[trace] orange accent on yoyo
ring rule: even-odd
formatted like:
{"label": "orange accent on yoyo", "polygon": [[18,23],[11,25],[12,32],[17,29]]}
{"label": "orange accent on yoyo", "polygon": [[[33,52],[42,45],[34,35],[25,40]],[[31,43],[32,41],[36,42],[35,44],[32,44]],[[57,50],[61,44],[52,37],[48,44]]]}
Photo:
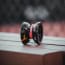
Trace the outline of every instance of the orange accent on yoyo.
{"label": "orange accent on yoyo", "polygon": [[23,41],[24,41],[28,38],[25,37],[25,33],[22,40]]}

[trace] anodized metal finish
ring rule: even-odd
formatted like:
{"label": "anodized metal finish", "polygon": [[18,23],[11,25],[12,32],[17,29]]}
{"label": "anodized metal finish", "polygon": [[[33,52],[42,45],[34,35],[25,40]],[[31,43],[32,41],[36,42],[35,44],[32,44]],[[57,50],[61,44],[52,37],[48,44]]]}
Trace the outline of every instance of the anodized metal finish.
{"label": "anodized metal finish", "polygon": [[33,34],[33,39],[39,46],[40,44],[43,36],[43,32],[42,23],[40,22],[36,22],[38,23],[35,23],[33,27],[33,32],[32,30]]}
{"label": "anodized metal finish", "polygon": [[21,40],[25,46],[29,41],[29,34],[30,28],[30,24],[26,22],[23,22],[21,26],[21,33],[20,31],[21,35]]}
{"label": "anodized metal finish", "polygon": [[35,23],[31,24],[27,23],[28,22],[23,22],[21,26],[21,40],[25,46],[29,41],[29,39],[33,39],[36,44],[40,45],[41,43],[41,42],[43,35],[43,30],[42,23],[40,22]]}

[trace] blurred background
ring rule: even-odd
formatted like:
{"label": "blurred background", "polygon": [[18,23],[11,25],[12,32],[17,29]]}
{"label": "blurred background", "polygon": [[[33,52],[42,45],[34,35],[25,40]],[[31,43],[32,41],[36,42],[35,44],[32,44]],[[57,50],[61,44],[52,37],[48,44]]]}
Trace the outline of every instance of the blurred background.
{"label": "blurred background", "polygon": [[6,23],[4,24],[8,23],[12,23],[13,21],[13,23],[18,22],[19,23],[26,19],[25,15],[24,14],[25,10],[27,10],[27,9],[31,11],[33,11],[31,12],[27,12],[27,16],[29,16],[29,13],[32,15],[32,13],[36,11],[34,10],[39,10],[39,12],[37,14],[39,13],[40,16],[45,16],[43,15],[47,16],[47,19],[44,20],[54,20],[52,21],[59,20],[64,20],[65,18],[65,0],[0,0],[0,24]]}
{"label": "blurred background", "polygon": [[30,20],[35,20],[36,22],[39,21],[43,22],[44,35],[55,36],[65,37],[65,0],[0,0],[0,32],[8,32],[19,33],[20,32],[20,28],[21,24],[23,21],[28,21],[26,22],[30,21],[31,22]]}

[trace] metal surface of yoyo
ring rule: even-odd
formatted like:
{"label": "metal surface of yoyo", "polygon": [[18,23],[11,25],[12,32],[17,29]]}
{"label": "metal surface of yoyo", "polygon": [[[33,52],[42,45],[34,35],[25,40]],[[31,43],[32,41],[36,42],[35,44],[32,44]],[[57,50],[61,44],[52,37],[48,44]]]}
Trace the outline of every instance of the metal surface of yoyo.
{"label": "metal surface of yoyo", "polygon": [[23,22],[21,25],[21,40],[24,45],[28,45],[26,44],[29,43],[30,39],[33,39],[35,44],[40,45],[41,43],[41,42],[43,35],[43,30],[42,23],[40,22],[30,24],[26,22]]}
{"label": "metal surface of yoyo", "polygon": [[38,22],[34,24],[33,27],[32,34],[33,32],[33,39],[39,46],[41,43],[41,42],[43,35],[43,30],[42,23],[40,22]]}
{"label": "metal surface of yoyo", "polygon": [[21,36],[21,40],[24,45],[28,45],[27,44],[29,41],[29,34],[30,28],[30,24],[26,22],[23,22],[21,25],[21,33],[20,31]]}

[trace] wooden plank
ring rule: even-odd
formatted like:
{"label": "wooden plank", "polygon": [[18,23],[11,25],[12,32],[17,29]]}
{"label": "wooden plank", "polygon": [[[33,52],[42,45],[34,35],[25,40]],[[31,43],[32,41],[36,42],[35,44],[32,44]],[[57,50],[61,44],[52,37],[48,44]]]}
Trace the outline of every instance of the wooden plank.
{"label": "wooden plank", "polygon": [[45,62],[46,64],[44,65],[63,65],[63,54],[62,56],[63,52],[58,52],[60,53],[54,53],[45,55]]}
{"label": "wooden plank", "polygon": [[5,51],[0,51],[0,65],[63,65],[63,56],[62,53],[64,52],[49,53],[51,54],[41,55],[30,54],[22,53],[11,52]]}

